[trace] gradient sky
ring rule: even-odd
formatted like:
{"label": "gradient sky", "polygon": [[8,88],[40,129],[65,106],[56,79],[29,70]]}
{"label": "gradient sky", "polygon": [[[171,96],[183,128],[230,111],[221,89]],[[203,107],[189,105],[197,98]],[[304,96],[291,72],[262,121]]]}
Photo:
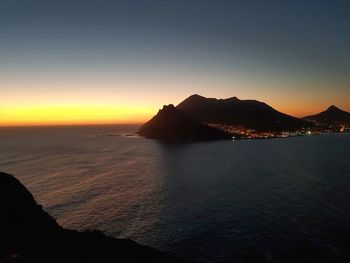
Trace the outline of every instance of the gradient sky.
{"label": "gradient sky", "polygon": [[215,0],[143,0],[107,1],[71,0],[49,1],[0,0],[0,125],[99,123],[119,123],[142,122],[153,116],[163,104],[176,104],[195,92],[204,96],[223,98],[236,96],[242,99],[255,99],[266,102],[280,111],[297,116],[302,116],[318,112],[333,104],[350,112],[350,0]]}

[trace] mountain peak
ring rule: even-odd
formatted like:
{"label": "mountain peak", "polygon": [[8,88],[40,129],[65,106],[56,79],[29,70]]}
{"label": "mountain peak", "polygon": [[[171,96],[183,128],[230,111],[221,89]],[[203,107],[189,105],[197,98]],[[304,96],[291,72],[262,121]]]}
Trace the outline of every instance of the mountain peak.
{"label": "mountain peak", "polygon": [[228,98],[225,100],[234,101],[240,101],[240,99],[235,96],[233,97]]}
{"label": "mountain peak", "polygon": [[319,123],[326,124],[331,125],[329,124],[346,123],[350,123],[350,113],[342,110],[337,107],[333,105],[329,106],[326,110],[317,114],[305,117],[303,118],[305,119],[318,122]]}
{"label": "mountain peak", "polygon": [[187,98],[188,99],[205,99],[205,97],[198,94],[194,94],[192,95]]}
{"label": "mountain peak", "polygon": [[170,105],[163,105],[163,108],[160,110],[163,111],[171,110],[175,109],[175,106],[172,104],[168,104]]}
{"label": "mountain peak", "polygon": [[225,101],[240,101],[240,99],[239,99],[235,96],[224,99],[209,98],[202,96],[198,94],[194,94],[190,96],[185,100],[199,99],[204,100],[211,99]]}
{"label": "mountain peak", "polygon": [[228,133],[222,131],[199,122],[191,117],[181,110],[176,108],[171,104],[167,105],[164,105],[162,109],[150,120],[140,127],[138,134],[147,138],[161,139],[177,141],[186,141],[209,140],[213,140],[232,139],[231,135],[227,134]]}
{"label": "mountain peak", "polygon": [[326,109],[328,110],[326,111],[332,111],[336,110],[339,111],[340,109],[334,105],[332,105]]}

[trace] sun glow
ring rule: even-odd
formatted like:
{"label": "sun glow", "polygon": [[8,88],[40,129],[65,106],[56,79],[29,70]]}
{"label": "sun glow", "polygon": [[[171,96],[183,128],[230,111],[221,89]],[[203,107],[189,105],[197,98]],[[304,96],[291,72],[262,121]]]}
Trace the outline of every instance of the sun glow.
{"label": "sun glow", "polygon": [[152,108],[133,106],[99,105],[38,105],[36,106],[18,106],[14,107],[0,108],[1,126],[32,125],[48,125],[81,124],[100,124],[123,123],[141,123],[150,118],[156,109]]}

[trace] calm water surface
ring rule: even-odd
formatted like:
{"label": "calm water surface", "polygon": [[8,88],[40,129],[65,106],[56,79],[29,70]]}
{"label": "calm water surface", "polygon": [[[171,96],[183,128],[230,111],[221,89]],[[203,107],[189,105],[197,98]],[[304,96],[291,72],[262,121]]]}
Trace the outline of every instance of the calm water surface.
{"label": "calm water surface", "polygon": [[282,250],[301,241],[305,241],[332,249],[339,253],[337,237],[350,232],[350,134],[340,134],[282,139],[230,141],[184,144],[166,144],[137,137],[124,136],[135,130],[136,126],[88,126],[76,127],[0,128],[0,170],[16,175],[29,189],[40,203],[65,227],[75,229],[99,229],[113,236],[131,238],[140,243],[207,262],[220,262],[254,248],[268,255],[275,250]]}

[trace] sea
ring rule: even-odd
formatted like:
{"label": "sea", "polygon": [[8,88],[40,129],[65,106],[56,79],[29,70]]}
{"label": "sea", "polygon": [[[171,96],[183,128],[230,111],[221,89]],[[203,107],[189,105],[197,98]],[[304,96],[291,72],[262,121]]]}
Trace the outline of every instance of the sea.
{"label": "sea", "polygon": [[64,227],[79,230],[99,230],[116,238],[130,238],[141,244],[203,262],[237,262],[248,254],[262,256],[274,262],[280,262],[285,251],[322,251],[335,259],[344,255],[349,248],[350,224],[350,134],[333,134],[262,140],[217,141],[213,142],[173,143],[147,139],[133,135],[138,125],[27,127],[0,127],[0,170],[14,175],[31,191],[37,201]]}

